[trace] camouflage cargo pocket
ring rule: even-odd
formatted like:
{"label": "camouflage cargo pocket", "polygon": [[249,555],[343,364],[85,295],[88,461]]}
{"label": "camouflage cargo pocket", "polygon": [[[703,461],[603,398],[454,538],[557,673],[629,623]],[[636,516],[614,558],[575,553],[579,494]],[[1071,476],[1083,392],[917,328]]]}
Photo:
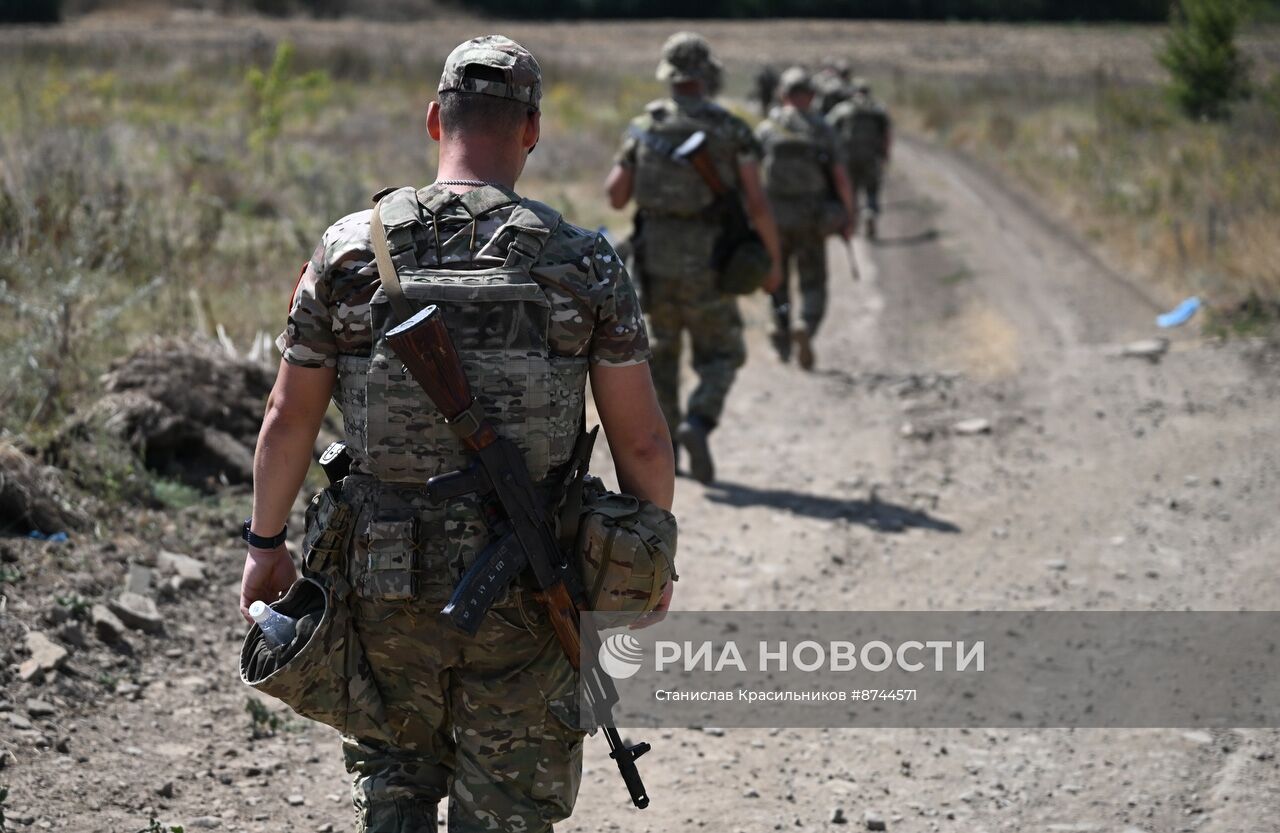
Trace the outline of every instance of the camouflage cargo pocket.
{"label": "camouflage cargo pocket", "polygon": [[242,682],[285,703],[299,715],[328,725],[343,733],[366,739],[386,738],[383,703],[347,606],[332,585],[312,577],[300,578],[282,599],[272,605],[275,610],[296,620],[296,634],[292,643],[278,652],[268,647],[258,624],[252,625],[241,651],[240,668]]}
{"label": "camouflage cargo pocket", "polygon": [[531,768],[533,780],[530,792],[544,821],[554,824],[568,817],[572,812],[581,783],[583,743],[586,733],[580,726],[577,673],[566,673],[561,681],[544,694],[547,706],[546,718],[541,728],[537,765]]}
{"label": "camouflage cargo pocket", "polygon": [[365,534],[357,544],[354,563],[356,593],[361,599],[382,602],[414,600],[417,594],[416,562],[417,546],[417,523],[415,518],[375,518],[370,521]]}

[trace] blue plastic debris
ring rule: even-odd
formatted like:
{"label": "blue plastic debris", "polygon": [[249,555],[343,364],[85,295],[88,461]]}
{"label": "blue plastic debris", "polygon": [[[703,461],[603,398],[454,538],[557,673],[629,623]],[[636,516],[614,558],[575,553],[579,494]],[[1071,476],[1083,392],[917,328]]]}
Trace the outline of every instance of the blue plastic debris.
{"label": "blue plastic debris", "polygon": [[61,543],[69,541],[69,535],[65,532],[58,532],[50,534],[46,534],[37,530],[32,530],[29,534],[28,538],[46,541],[52,543]]}
{"label": "blue plastic debris", "polygon": [[1184,300],[1173,309],[1156,317],[1156,325],[1162,328],[1168,328],[1181,325],[1190,319],[1201,306],[1201,300],[1195,295]]}

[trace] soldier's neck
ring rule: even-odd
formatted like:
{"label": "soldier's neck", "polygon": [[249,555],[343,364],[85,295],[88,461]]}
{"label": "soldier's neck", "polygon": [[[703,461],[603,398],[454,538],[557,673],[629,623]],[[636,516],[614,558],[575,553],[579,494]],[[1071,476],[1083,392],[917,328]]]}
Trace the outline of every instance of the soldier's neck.
{"label": "soldier's neck", "polygon": [[[521,170],[521,164],[489,152],[468,152],[468,148],[461,146],[447,146],[442,144],[436,180],[472,181],[483,182],[501,186],[513,191]],[[471,186],[452,185],[448,188],[459,192],[469,190]]]}

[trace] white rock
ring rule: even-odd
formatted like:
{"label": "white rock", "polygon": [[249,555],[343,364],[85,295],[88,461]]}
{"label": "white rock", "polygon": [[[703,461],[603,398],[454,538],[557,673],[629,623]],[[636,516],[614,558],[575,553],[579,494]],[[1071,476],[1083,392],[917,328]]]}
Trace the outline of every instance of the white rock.
{"label": "white rock", "polygon": [[1124,346],[1121,352],[1121,356],[1143,358],[1153,362],[1159,361],[1160,357],[1168,350],[1169,342],[1166,338],[1153,338],[1132,342]]}
{"label": "white rock", "polygon": [[163,632],[163,620],[154,602],[151,598],[137,593],[126,591],[109,604],[110,610],[127,626],[133,629],[153,634]]}
{"label": "white rock", "polygon": [[19,678],[24,681],[32,681],[37,682],[42,679],[46,673],[59,667],[67,657],[66,649],[50,640],[44,633],[32,631],[27,634],[26,643],[30,658],[21,663],[19,670]]}
{"label": "white rock", "polygon": [[130,564],[125,586],[127,592],[143,595],[148,595],[151,590],[153,578],[152,572],[147,566],[136,564]]}
{"label": "white rock", "polygon": [[186,555],[161,550],[157,556],[157,566],[163,571],[173,576],[175,580],[173,586],[177,589],[195,588],[201,586],[205,580],[205,566],[201,561]]}
{"label": "white rock", "polygon": [[94,604],[90,611],[90,620],[93,625],[98,639],[109,644],[114,644],[122,638],[124,630],[124,626],[120,619],[103,604]]}
{"label": "white rock", "polygon": [[988,419],[980,418],[972,418],[959,421],[953,425],[952,429],[955,434],[960,435],[973,435],[990,433],[992,428],[991,424]]}
{"label": "white rock", "polygon": [[876,831],[883,831],[887,829],[885,820],[880,814],[873,810],[865,810],[863,818],[864,824],[867,830]]}

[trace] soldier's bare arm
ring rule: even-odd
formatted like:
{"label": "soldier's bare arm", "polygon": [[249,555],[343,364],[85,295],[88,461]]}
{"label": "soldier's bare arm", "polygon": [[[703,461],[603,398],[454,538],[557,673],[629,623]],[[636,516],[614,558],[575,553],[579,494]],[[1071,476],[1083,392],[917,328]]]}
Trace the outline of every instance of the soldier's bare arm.
{"label": "soldier's bare arm", "polygon": [[845,166],[835,161],[831,166],[831,176],[836,188],[837,194],[845,210],[846,222],[841,231],[843,237],[847,240],[851,239],[857,226],[858,210],[853,194],[852,185]]}
{"label": "soldier's bare arm", "polygon": [[[283,529],[310,464],[315,441],[334,386],[336,369],[328,367],[314,368],[295,365],[282,361],[267,407],[254,458],[254,484],[252,531],[265,537],[275,536]],[[255,600],[273,601],[292,584],[296,577],[295,569],[284,546],[269,550],[249,547],[242,579],[240,605],[242,614],[248,621],[248,608]]]}
{"label": "soldier's bare arm", "polygon": [[628,166],[619,163],[614,165],[606,178],[605,187],[607,197],[612,208],[621,210],[630,200],[633,192],[634,176],[632,169]]}
{"label": "soldier's bare arm", "polygon": [[670,511],[674,494],[674,452],[668,426],[658,404],[648,363],[643,362],[622,367],[595,365],[591,371],[592,392],[615,464],[619,485],[622,491],[650,501]]}
{"label": "soldier's bare arm", "polygon": [[775,291],[781,286],[783,278],[780,239],[772,210],[761,183],[759,164],[753,160],[739,160],[738,170],[743,192],[744,204],[753,224],[772,260],[773,266],[764,286],[765,291],[771,293]]}

